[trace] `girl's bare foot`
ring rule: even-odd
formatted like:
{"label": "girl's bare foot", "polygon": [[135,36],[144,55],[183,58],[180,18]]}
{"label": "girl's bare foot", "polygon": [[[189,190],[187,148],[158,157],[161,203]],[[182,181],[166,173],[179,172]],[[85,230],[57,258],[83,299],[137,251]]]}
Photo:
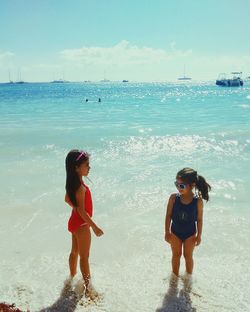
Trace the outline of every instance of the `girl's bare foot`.
{"label": "girl's bare foot", "polygon": [[75,285],[74,290],[79,300],[82,298],[85,293],[86,289],[86,286],[84,280],[80,279],[82,280],[77,281]]}
{"label": "girl's bare foot", "polygon": [[85,291],[85,296],[91,300],[94,300],[98,298],[99,297],[99,293],[96,291],[91,283],[91,281],[90,281],[88,286],[87,287]]}

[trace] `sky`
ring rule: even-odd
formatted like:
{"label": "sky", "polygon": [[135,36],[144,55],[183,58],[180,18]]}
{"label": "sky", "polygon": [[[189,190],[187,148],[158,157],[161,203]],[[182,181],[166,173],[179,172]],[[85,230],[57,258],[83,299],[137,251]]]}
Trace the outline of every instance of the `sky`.
{"label": "sky", "polygon": [[174,81],[185,74],[195,80],[215,80],[220,72],[243,71],[243,78],[250,75],[250,42],[249,38],[250,28],[250,0],[143,0],[4,0],[0,0],[0,82],[20,79],[31,82],[50,81],[56,79],[64,79],[72,81],[82,81],[87,80],[98,81],[104,78],[117,81],[125,79],[132,81]]}

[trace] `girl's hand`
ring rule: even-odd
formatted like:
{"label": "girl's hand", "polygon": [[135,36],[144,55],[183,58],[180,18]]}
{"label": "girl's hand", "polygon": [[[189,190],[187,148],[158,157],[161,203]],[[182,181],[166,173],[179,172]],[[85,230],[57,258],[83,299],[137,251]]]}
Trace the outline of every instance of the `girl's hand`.
{"label": "girl's hand", "polygon": [[199,246],[201,242],[201,236],[199,235],[197,235],[195,239],[196,241],[196,246]]}
{"label": "girl's hand", "polygon": [[96,236],[99,237],[103,235],[105,233],[97,226],[96,226],[92,227],[92,228]]}
{"label": "girl's hand", "polygon": [[165,235],[165,241],[169,243],[170,245],[171,241],[171,233],[170,232],[166,232]]}

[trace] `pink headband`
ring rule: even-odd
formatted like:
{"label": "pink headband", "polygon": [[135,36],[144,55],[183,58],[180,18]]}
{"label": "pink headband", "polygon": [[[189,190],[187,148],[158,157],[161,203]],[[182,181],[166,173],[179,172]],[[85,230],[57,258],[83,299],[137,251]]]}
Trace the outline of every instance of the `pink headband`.
{"label": "pink headband", "polygon": [[86,157],[87,159],[89,156],[89,154],[87,152],[83,151],[82,150],[76,159],[76,161],[80,160],[82,156]]}

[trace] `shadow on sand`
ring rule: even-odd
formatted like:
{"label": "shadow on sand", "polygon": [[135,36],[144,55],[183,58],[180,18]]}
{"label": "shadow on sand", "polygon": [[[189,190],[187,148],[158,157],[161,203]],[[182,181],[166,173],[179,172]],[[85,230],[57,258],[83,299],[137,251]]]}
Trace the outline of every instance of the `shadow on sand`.
{"label": "shadow on sand", "polygon": [[178,277],[171,275],[169,283],[169,288],[163,299],[162,306],[158,308],[157,308],[156,312],[196,312],[196,310],[192,305],[190,294],[192,291],[192,287],[190,281],[186,280],[183,281],[183,288],[180,290],[178,290]]}
{"label": "shadow on sand", "polygon": [[54,304],[49,307],[45,308],[44,308],[38,312],[72,312],[76,310],[77,305],[80,300],[69,284],[65,284],[61,292],[60,296]]}

